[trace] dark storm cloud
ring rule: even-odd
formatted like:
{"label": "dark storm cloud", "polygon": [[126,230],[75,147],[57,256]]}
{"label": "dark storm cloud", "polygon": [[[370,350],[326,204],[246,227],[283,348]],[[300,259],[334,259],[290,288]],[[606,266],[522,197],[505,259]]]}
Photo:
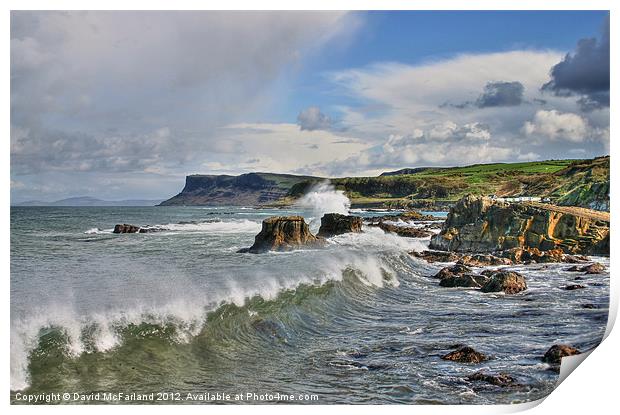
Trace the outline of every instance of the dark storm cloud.
{"label": "dark storm cloud", "polygon": [[493,107],[515,106],[520,105],[523,101],[524,85],[517,81],[512,82],[490,82],[486,85],[482,94],[476,101],[476,106],[480,108]]}
{"label": "dark storm cloud", "polygon": [[560,96],[583,95],[579,102],[584,110],[592,109],[609,106],[610,70],[610,26],[609,15],[604,20],[601,39],[587,38],[579,40],[575,52],[566,54],[563,60],[551,68],[551,80],[542,86],[543,90],[551,91]]}

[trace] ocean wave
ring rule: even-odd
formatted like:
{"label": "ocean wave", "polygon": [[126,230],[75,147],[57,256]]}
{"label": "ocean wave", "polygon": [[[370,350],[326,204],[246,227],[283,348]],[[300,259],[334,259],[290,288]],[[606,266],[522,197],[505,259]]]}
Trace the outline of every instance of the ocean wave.
{"label": "ocean wave", "polygon": [[11,324],[11,391],[28,389],[32,376],[45,376],[53,359],[80,365],[83,358],[114,353],[115,360],[129,342],[163,342],[174,348],[205,336],[215,340],[222,338],[252,347],[252,343],[263,337],[271,337],[278,341],[286,341],[279,320],[294,324],[295,312],[290,312],[290,307],[301,307],[309,303],[318,313],[322,307],[329,308],[341,303],[342,299],[329,298],[330,294],[345,296],[350,300],[361,301],[374,290],[387,286],[395,286],[399,284],[394,271],[385,259],[349,254],[336,257],[326,257],[322,278],[301,277],[294,280],[265,280],[259,287],[243,287],[231,281],[226,288],[208,299],[184,298],[161,305],[143,305],[119,310],[83,315],[65,306],[48,307],[26,317],[13,320]]}

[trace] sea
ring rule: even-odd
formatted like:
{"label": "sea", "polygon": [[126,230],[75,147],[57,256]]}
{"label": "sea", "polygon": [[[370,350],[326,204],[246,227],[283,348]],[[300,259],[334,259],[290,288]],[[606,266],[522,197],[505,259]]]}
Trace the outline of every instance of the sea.
{"label": "sea", "polygon": [[[509,266],[525,276],[529,289],[516,295],[485,293],[473,289],[440,287],[432,275],[447,264],[429,263],[409,255],[410,251],[427,249],[429,240],[396,236],[365,225],[362,232],[331,237],[326,248],[255,254],[236,252],[251,246],[264,218],[277,215],[303,215],[315,233],[326,210],[345,210],[361,216],[383,215],[387,212],[348,209],[337,197],[335,208],[320,197],[311,203],[284,209],[265,209],[234,207],[11,207],[10,365],[11,403],[72,403],[395,404],[499,404],[527,402],[545,397],[554,389],[559,373],[540,359],[551,345],[564,342],[585,351],[597,347],[604,334],[608,316],[609,274],[582,275],[567,271],[567,263]],[[466,364],[442,360],[441,356],[464,344],[490,357],[481,364]],[[468,380],[468,375],[481,370],[490,373],[506,373],[517,379],[514,385],[503,387]],[[112,234],[117,222],[159,229],[156,233]],[[568,291],[563,288],[580,276],[585,289]],[[608,266],[609,258],[592,258]]]}

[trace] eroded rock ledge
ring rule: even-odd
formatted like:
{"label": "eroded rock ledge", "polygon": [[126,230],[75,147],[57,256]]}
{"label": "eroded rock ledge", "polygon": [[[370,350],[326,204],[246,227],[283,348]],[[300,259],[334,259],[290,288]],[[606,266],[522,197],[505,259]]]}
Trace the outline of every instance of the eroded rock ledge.
{"label": "eroded rock ledge", "polygon": [[499,202],[490,198],[468,195],[459,201],[450,211],[440,233],[431,238],[430,248],[445,251],[470,252],[487,252],[506,251],[516,248],[526,248],[544,251],[560,250],[565,254],[609,255],[609,213],[580,208],[561,207],[532,202],[516,203]]}

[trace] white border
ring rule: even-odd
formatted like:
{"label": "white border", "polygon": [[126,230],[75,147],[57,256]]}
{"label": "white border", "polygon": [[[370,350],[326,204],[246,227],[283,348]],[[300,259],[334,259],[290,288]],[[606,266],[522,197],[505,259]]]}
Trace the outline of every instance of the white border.
{"label": "white border", "polygon": [[[241,9],[258,10],[380,10],[404,9],[425,10],[611,10],[611,57],[612,73],[618,74],[618,55],[616,51],[619,43],[616,28],[620,21],[617,17],[620,2],[608,0],[592,0],[586,1],[570,0],[542,2],[538,0],[469,0],[418,1],[386,0],[381,1],[361,0],[301,0],[294,3],[281,0],[263,0],[259,3],[246,0],[209,1],[187,0],[141,2],[125,0],[92,1],[62,0],[53,1],[31,0],[17,1],[9,0],[4,2],[6,9],[1,19],[4,36],[2,77],[6,92],[10,89],[10,69],[9,65],[10,47],[10,10],[53,10],[57,9],[76,10],[86,9],[105,10],[149,9],[166,10],[196,10],[200,9],[229,10]],[[314,406],[266,405],[217,407],[217,413],[236,414],[240,412],[277,413],[287,414],[292,411],[310,414],[318,410],[333,413],[376,414],[377,410],[395,413],[410,413],[415,410],[425,414],[448,413],[481,414],[514,412],[533,407],[531,413],[561,412],[566,414],[595,412],[608,413],[610,408],[616,406],[618,363],[617,352],[620,348],[620,337],[617,330],[610,332],[617,314],[619,291],[612,272],[610,315],[605,340],[572,375],[567,378],[541,405],[537,406],[540,402],[520,405],[484,406],[446,406],[436,407],[407,405],[359,406],[346,406],[334,405]],[[10,292],[9,288],[10,238],[10,165],[8,148],[10,144],[10,95],[5,92],[2,115],[5,134],[5,150],[1,153],[2,161],[3,190],[0,206],[4,231],[2,241],[2,288],[5,295],[3,314],[2,371],[2,382],[0,388],[5,391],[3,404],[11,411],[19,413],[44,412],[80,413],[85,409],[77,406],[9,406],[9,374]],[[129,412],[146,410],[150,413],[169,413],[172,407],[150,405],[145,407],[115,407],[114,411]],[[612,194],[618,194],[618,164],[611,163]],[[196,406],[182,406],[173,409],[188,412],[216,411],[214,407]],[[617,108],[617,78],[612,77],[611,108]],[[98,413],[108,412],[110,408],[106,406],[89,406],[88,411]],[[618,121],[612,117],[610,127],[612,134],[617,131]],[[613,218],[619,211],[616,203],[611,203]],[[610,154],[618,147],[612,137]],[[612,270],[615,270],[615,257],[612,255]]]}

